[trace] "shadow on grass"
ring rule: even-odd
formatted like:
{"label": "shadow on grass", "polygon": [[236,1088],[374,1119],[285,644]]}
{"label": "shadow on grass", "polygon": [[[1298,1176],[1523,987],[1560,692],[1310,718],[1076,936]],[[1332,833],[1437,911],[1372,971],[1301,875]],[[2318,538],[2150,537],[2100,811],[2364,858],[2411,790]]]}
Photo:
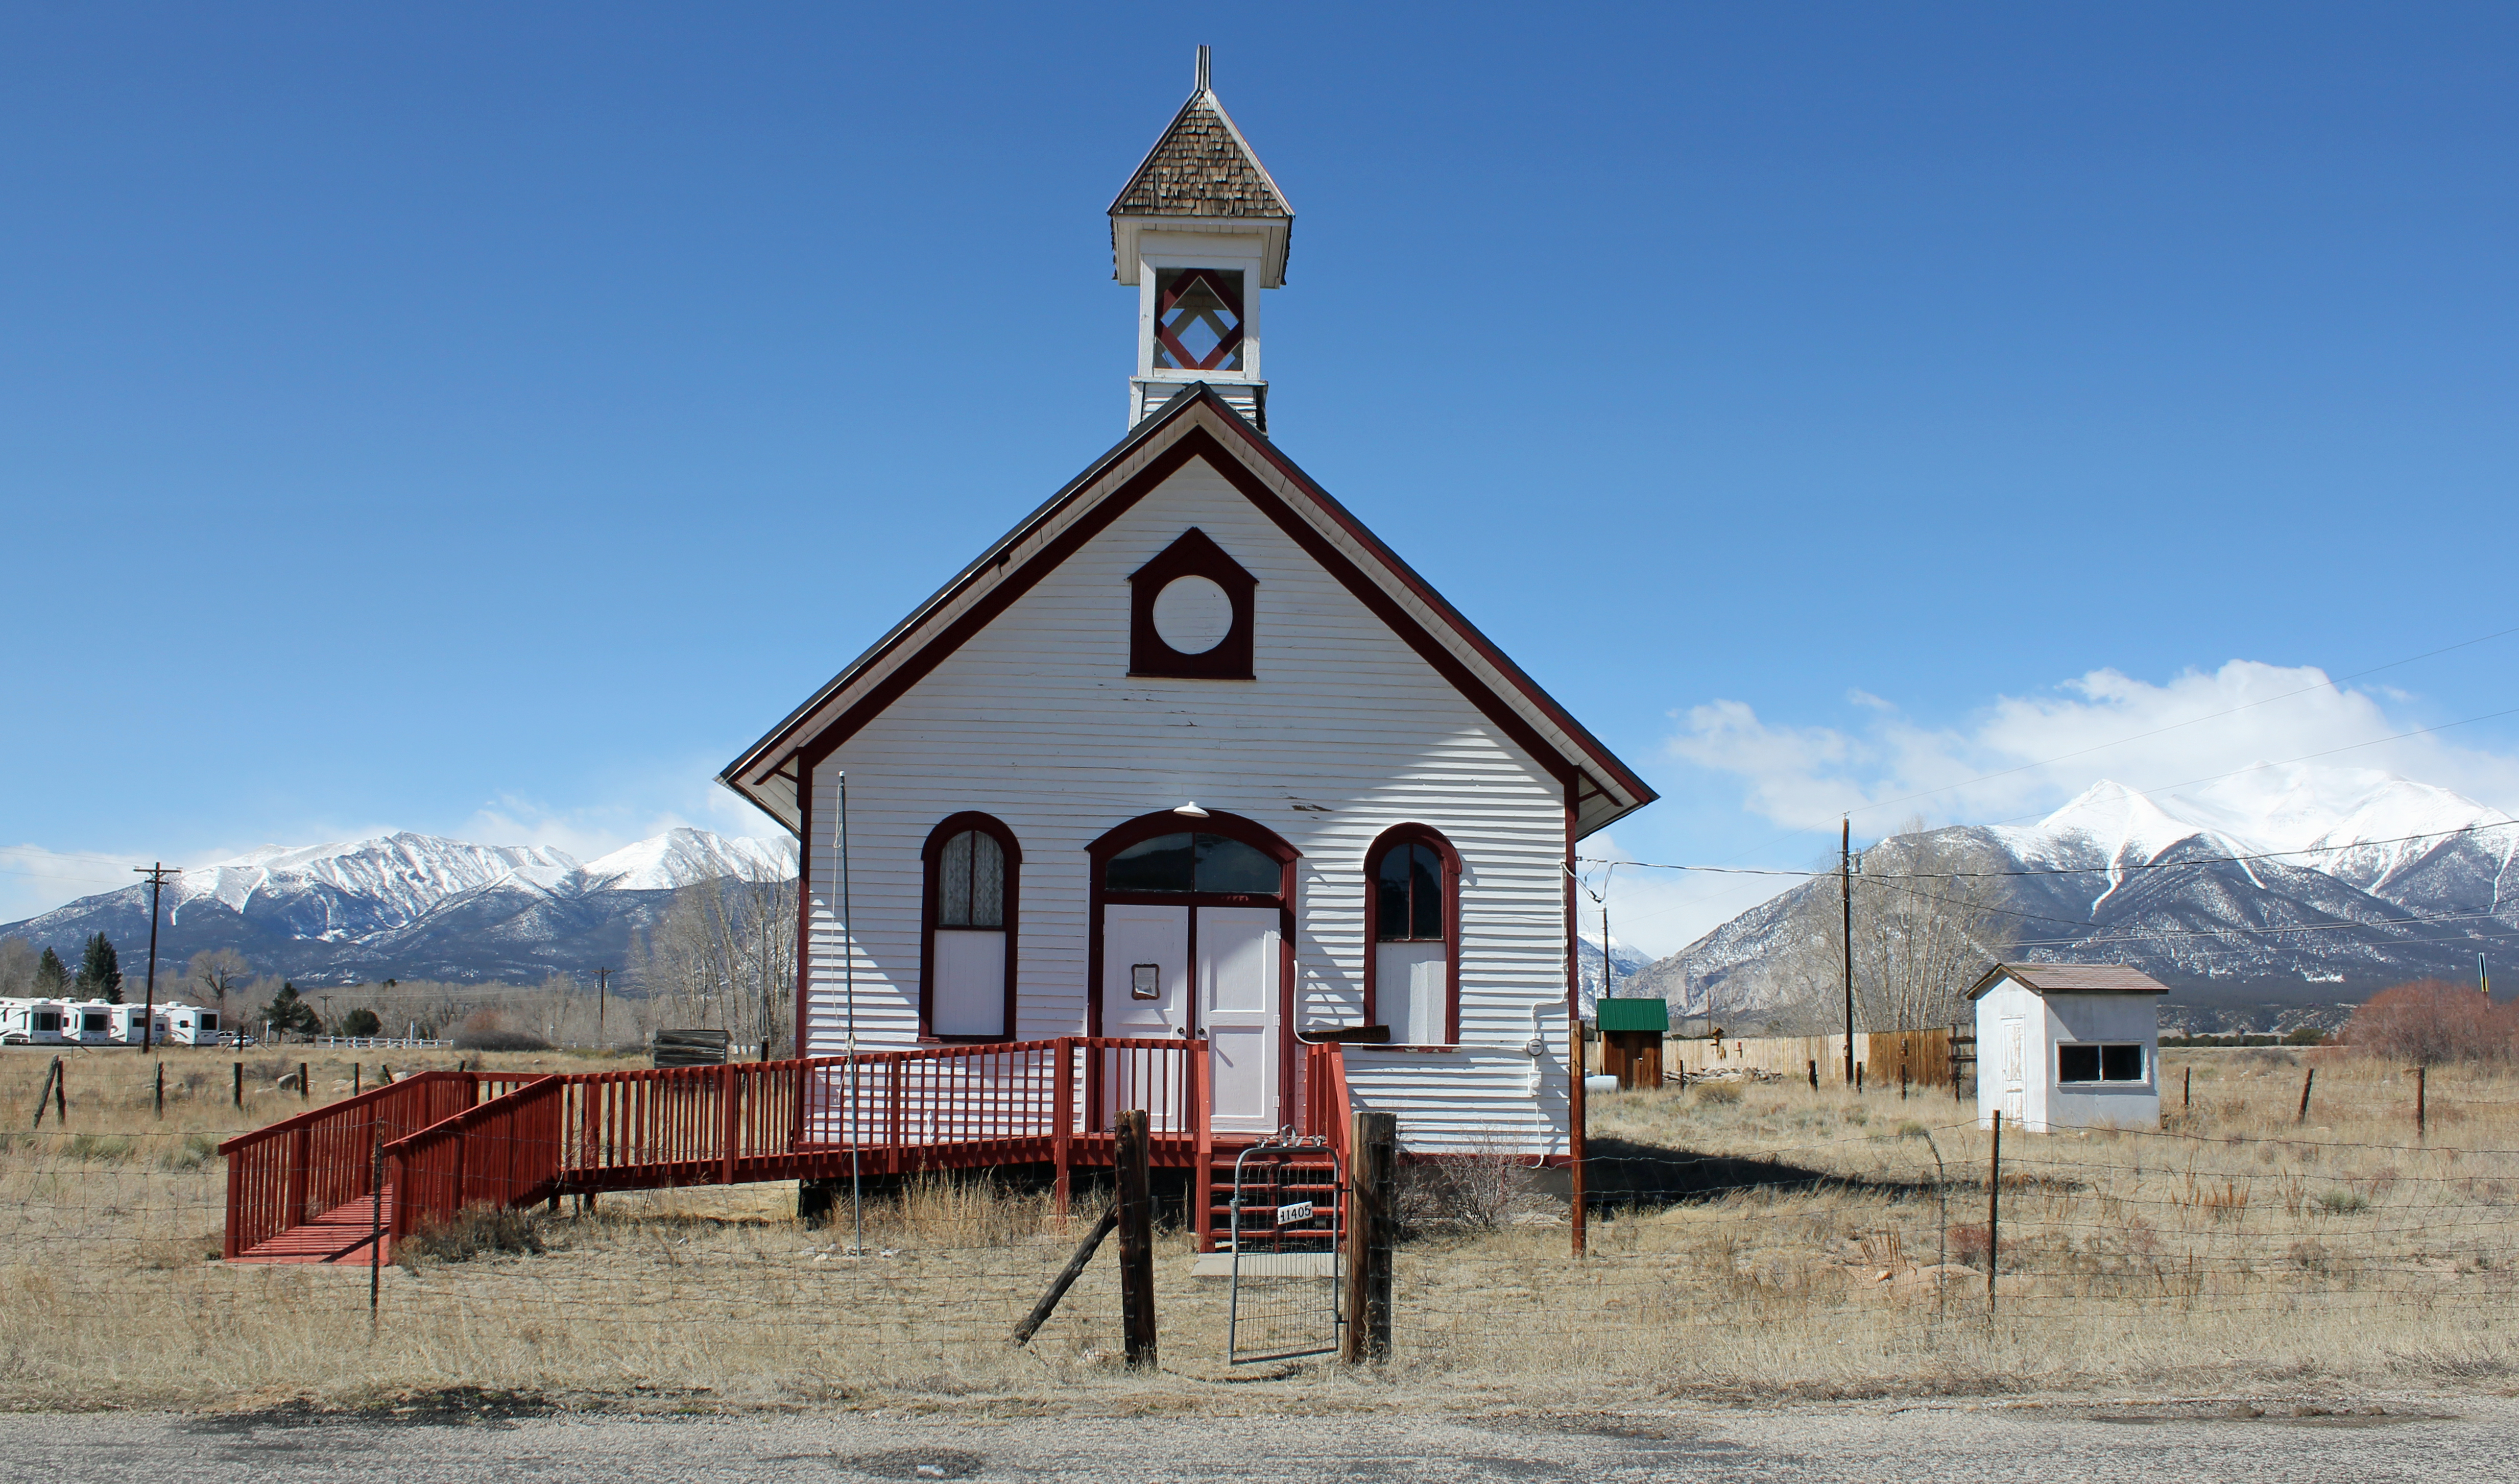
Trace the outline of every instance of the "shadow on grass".
{"label": "shadow on grass", "polygon": [[[1955,1197],[1968,1191],[1983,1192],[1983,1180],[1954,1168],[1944,1183],[1928,1168],[1918,1178],[1846,1175],[1767,1158],[1704,1154],[1610,1137],[1588,1139],[1585,1165],[1587,1206],[1595,1209],[1637,1206],[1662,1206],[1717,1200],[1738,1193],[1802,1194],[1822,1191],[1864,1194],[1891,1200],[1934,1199],[1939,1192]],[[1565,1170],[1552,1170],[1551,1192],[1570,1197],[1570,1178]]]}

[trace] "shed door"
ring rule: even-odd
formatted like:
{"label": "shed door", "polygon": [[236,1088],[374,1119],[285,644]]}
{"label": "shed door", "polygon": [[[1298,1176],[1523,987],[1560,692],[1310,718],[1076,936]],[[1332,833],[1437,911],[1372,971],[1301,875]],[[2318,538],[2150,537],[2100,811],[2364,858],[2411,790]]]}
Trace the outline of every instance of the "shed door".
{"label": "shed door", "polygon": [[2025,1051],[2025,1022],[2017,1018],[2008,1018],[2002,1023],[2003,1038],[2003,1112],[2008,1120],[2017,1125],[2024,1117],[2026,1066]]}
{"label": "shed door", "polygon": [[1197,909],[1198,1000],[1200,1025],[1210,1043],[1213,1127],[1219,1132],[1267,1133],[1278,1127],[1275,1011],[1279,992],[1280,911],[1273,907],[1201,907]]}

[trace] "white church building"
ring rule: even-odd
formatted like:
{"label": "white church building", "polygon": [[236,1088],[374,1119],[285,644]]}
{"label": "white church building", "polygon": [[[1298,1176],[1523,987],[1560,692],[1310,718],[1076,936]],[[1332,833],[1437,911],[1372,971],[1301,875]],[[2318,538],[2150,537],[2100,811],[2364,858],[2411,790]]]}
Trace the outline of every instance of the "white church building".
{"label": "white church building", "polygon": [[1549,1159],[1568,1155],[1575,1023],[1573,857],[1579,841],[1654,801],[1655,792],[1270,438],[1261,300],[1285,284],[1293,208],[1209,87],[1203,48],[1197,87],[1108,209],[1114,279],[1134,293],[1127,432],[736,758],[721,776],[803,842],[798,1055],[920,1048],[992,1048],[1075,1036],[1195,1044],[1205,1064],[1192,1081],[1219,1143],[1304,1123],[1305,1050],[1338,1043],[1353,1107],[1396,1112],[1412,1153],[1503,1149]]}

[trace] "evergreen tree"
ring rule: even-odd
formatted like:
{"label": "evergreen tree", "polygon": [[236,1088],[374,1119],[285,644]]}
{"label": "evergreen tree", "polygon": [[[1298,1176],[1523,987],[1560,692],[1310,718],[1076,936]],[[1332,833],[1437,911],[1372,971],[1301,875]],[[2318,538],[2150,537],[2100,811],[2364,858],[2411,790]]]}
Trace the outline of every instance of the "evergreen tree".
{"label": "evergreen tree", "polygon": [[122,1002],[121,986],[123,978],[118,966],[116,949],[101,930],[86,942],[82,967],[77,978],[77,987],[82,998],[97,999],[117,1004]]}
{"label": "evergreen tree", "polygon": [[49,996],[62,996],[70,982],[71,975],[66,965],[52,947],[46,946],[42,951],[36,970],[36,978],[40,992]]}
{"label": "evergreen tree", "polygon": [[375,1037],[381,1033],[380,1018],[373,1010],[362,1008],[349,1012],[344,1018],[339,1029],[341,1034],[353,1037]]}
{"label": "evergreen tree", "polygon": [[270,1004],[263,1008],[261,1019],[267,1022],[274,1033],[321,1034],[323,1028],[321,1019],[312,1006],[303,999],[292,983],[285,982],[281,990]]}

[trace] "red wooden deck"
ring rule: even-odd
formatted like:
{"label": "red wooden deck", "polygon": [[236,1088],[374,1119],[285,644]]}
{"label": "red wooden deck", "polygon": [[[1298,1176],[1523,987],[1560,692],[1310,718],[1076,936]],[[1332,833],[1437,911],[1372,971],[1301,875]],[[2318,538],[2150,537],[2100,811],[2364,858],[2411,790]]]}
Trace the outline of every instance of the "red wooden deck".
{"label": "red wooden deck", "polygon": [[[1116,1113],[1140,1107],[1150,1113],[1152,1162],[1197,1171],[1193,1203],[1204,1247],[1221,1223],[1213,1187],[1248,1137],[1218,1140],[1209,1128],[1205,1041],[1064,1037],[1049,1040],[708,1067],[533,1076],[430,1071],[281,1122],[220,1146],[230,1164],[225,1258],[252,1262],[367,1262],[371,1198],[382,1174],[386,1242],[478,1202],[514,1206],[573,1194],[883,1174],[1031,1163],[1053,1165],[1061,1209],[1070,1196],[1073,1170],[1113,1164]],[[1302,1123],[1345,1148],[1347,1091],[1337,1046],[1310,1048]]]}
{"label": "red wooden deck", "polygon": [[375,1210],[376,1199],[366,1195],[327,1211],[306,1223],[291,1227],[227,1259],[235,1262],[371,1265],[372,1235],[380,1224],[382,1232],[375,1261],[391,1263],[393,1195],[389,1185],[384,1193],[381,1219]]}

